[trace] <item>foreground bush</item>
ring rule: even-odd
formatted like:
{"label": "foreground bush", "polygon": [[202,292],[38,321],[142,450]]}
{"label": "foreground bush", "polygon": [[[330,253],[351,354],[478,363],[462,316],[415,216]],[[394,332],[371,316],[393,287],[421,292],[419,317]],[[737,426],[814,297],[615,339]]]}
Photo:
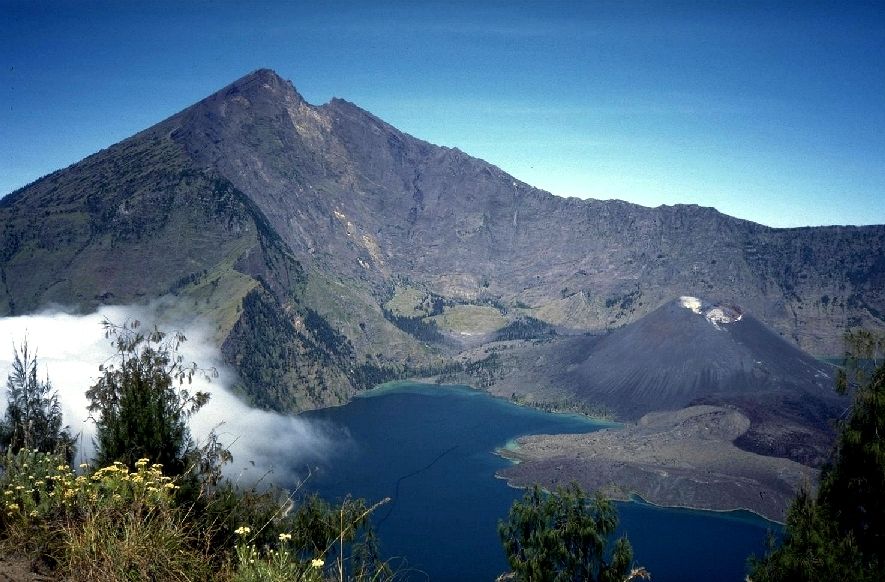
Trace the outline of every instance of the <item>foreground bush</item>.
{"label": "foreground bush", "polygon": [[69,462],[73,459],[76,447],[75,440],[67,426],[63,426],[63,419],[57,393],[53,389],[48,376],[43,380],[38,380],[38,363],[36,354],[30,350],[26,338],[17,349],[14,345],[12,368],[7,378],[7,408],[4,416],[0,423],[0,450],[16,452],[24,448],[55,452],[64,456]]}
{"label": "foreground bush", "polygon": [[393,579],[394,575],[389,566],[378,557],[377,542],[368,521],[369,516],[382,502],[369,508],[363,500],[346,499],[339,506],[332,506],[316,496],[310,496],[290,516],[280,522],[283,527],[276,529],[274,544],[259,544],[263,532],[245,524],[234,531],[238,538],[236,546],[237,568],[233,578],[235,582],[282,582],[286,581],[315,582],[324,579],[324,572],[337,580],[380,581]]}
{"label": "foreground bush", "polygon": [[[39,432],[60,432],[61,417],[55,398],[47,396],[50,386],[36,381],[36,367],[24,349],[9,380],[10,409],[17,412],[0,425],[0,437],[11,433],[13,442],[0,441],[7,448],[0,477],[0,541],[8,553],[23,554],[69,580],[135,581],[140,580],[319,581],[332,574],[336,580],[386,580],[393,576],[381,560],[368,518],[372,510],[362,501],[348,500],[335,508],[314,496],[297,506],[290,495],[275,489],[242,491],[222,479],[222,467],[232,459],[213,431],[201,449],[192,441],[187,420],[208,401],[207,393],[187,389],[195,374],[215,375],[185,363],[178,349],[185,338],[181,333],[167,334],[157,329],[142,334],[137,320],[119,326],[105,320],[104,327],[115,348],[115,358],[99,367],[102,377],[87,391],[90,412],[96,417],[98,470],[82,465],[78,476],[61,456],[36,452],[24,445],[37,440],[26,428],[38,426],[34,419],[46,409],[51,422]],[[52,444],[68,456],[73,449]]]}
{"label": "foreground bush", "polygon": [[[360,500],[347,500],[337,507],[313,496],[296,505],[278,491],[238,491],[228,483],[202,490],[194,500],[189,489],[181,489],[175,480],[163,474],[162,466],[145,459],[138,459],[132,471],[120,462],[93,470],[83,464],[80,476],[58,456],[25,450],[5,455],[0,476],[2,543],[6,552],[23,554],[53,570],[55,575],[73,580],[133,581],[137,580],[168,581],[230,580],[234,582],[316,582],[332,577],[337,580],[390,580],[395,576],[380,558],[368,519],[373,509]],[[194,481],[185,479],[181,482],[187,486]]]}
{"label": "foreground bush", "polygon": [[84,580],[192,580],[209,579],[207,552],[199,550],[202,533],[196,530],[174,504],[175,484],[163,474],[159,465],[151,465],[147,459],[137,461],[134,472],[119,463],[77,476],[58,456],[23,450],[14,455],[7,455],[1,484],[4,496],[3,521],[6,545],[53,565],[61,575]]}

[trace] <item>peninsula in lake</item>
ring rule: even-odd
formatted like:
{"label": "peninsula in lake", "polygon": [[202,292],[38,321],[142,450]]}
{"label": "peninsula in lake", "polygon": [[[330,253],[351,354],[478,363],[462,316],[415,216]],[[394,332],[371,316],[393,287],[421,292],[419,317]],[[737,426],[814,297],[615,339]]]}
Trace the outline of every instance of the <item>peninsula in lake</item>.
{"label": "peninsula in lake", "polygon": [[[30,313],[52,304],[88,311],[104,304],[144,303],[162,298],[161,306],[211,322],[216,343],[238,375],[240,394],[255,406],[289,413],[344,403],[361,390],[387,380],[424,377],[458,380],[525,404],[606,415],[629,426],[584,440],[542,440],[523,443],[522,464],[507,474],[517,482],[550,481],[560,465],[579,478],[604,465],[611,481],[597,484],[637,492],[651,501],[719,508],[742,506],[775,517],[788,494],[824,460],[833,437],[832,422],[847,405],[831,392],[833,369],[813,357],[840,355],[842,333],[853,326],[885,331],[885,226],[776,229],[723,215],[714,209],[683,205],[648,208],[614,200],[566,199],[541,191],[457,149],[436,146],[404,133],[344,99],[314,106],[271,70],[258,70],[152,127],[0,199],[0,316]],[[703,474],[718,485],[702,496]]]}

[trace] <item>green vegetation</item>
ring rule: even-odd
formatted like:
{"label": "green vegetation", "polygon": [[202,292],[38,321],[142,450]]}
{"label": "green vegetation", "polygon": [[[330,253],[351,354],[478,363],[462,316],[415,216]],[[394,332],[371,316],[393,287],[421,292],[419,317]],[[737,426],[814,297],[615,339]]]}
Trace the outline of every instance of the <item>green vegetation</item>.
{"label": "green vegetation", "polygon": [[353,348],[349,341],[315,312],[306,309],[302,318],[286,313],[268,288],[259,285],[243,298],[241,317],[221,348],[240,372],[240,390],[257,407],[281,411],[297,411],[344,402],[353,390],[341,369],[352,365]]}
{"label": "green vegetation", "polygon": [[442,342],[444,338],[437,328],[435,320],[427,320],[422,317],[414,317],[398,315],[382,307],[382,312],[385,318],[398,328],[403,331],[424,342]]}
{"label": "green vegetation", "polygon": [[444,339],[439,330],[457,334],[487,334],[500,329],[508,323],[505,317],[506,307],[493,298],[482,298],[469,302],[457,299],[446,298],[431,292],[425,292],[412,287],[397,287],[393,292],[392,298],[382,305],[382,312],[385,318],[403,331],[422,341],[429,342],[438,342]]}
{"label": "green vegetation", "polygon": [[476,305],[454,305],[444,310],[442,314],[434,316],[429,320],[433,322],[441,329],[462,334],[484,334],[493,332],[505,326],[507,321],[498,309],[492,306]]}
{"label": "green vegetation", "polygon": [[634,568],[632,547],[626,537],[621,537],[612,545],[609,540],[617,527],[617,515],[612,503],[599,495],[589,498],[576,483],[547,495],[536,486],[513,504],[507,520],[499,523],[498,529],[507,559],[517,580],[528,582],[563,582],[568,581],[597,582],[620,582],[639,577],[650,577],[643,568]]}
{"label": "green vegetation", "polygon": [[36,355],[30,353],[26,339],[19,348],[14,348],[14,358],[12,364],[12,370],[7,379],[7,407],[4,419],[0,423],[0,449],[15,453],[22,449],[37,449],[54,452],[71,462],[75,452],[75,439],[71,435],[67,427],[63,427],[63,419],[56,392],[53,391],[48,377],[42,381],[38,379],[38,363]]}
{"label": "green vegetation", "polygon": [[162,313],[168,320],[181,320],[195,317],[215,323],[213,338],[219,345],[228,334],[240,316],[241,304],[244,297],[260,283],[256,279],[236,270],[235,265],[237,259],[249,251],[249,245],[255,242],[244,238],[241,244],[234,248],[226,258],[212,269],[193,273],[180,279],[170,287],[169,292],[181,300],[162,305]]}
{"label": "green vegetation", "polygon": [[516,404],[527,406],[548,412],[555,413],[562,413],[577,414],[596,419],[607,420],[614,420],[614,415],[610,410],[604,407],[587,403],[577,399],[572,396],[567,396],[556,399],[551,398],[539,400],[512,392],[510,400]]}
{"label": "green vegetation", "polygon": [[189,384],[197,371],[196,364],[186,366],[178,350],[185,337],[179,333],[169,335],[156,329],[146,334],[139,331],[139,322],[135,321],[121,326],[104,321],[107,336],[113,337],[116,350],[115,363],[101,365],[103,376],[85,393],[90,401],[88,410],[96,415],[96,459],[99,464],[105,465],[118,460],[133,468],[138,459],[148,458],[160,463],[175,475],[183,473],[195,451],[186,420],[208,401],[209,395],[203,392],[190,393],[184,385]]}
{"label": "green vegetation", "polygon": [[195,498],[180,477],[168,477],[161,466],[139,458],[131,471],[121,461],[96,469],[83,465],[79,475],[59,456],[23,449],[4,458],[0,486],[3,497],[0,518],[0,543],[5,551],[27,556],[61,578],[74,580],[139,581],[174,581],[287,582],[291,580],[391,580],[395,576],[387,564],[377,559],[377,545],[368,519],[373,509],[361,501],[346,500],[336,508],[312,497],[298,505],[278,492],[238,491],[229,483],[201,490]]}
{"label": "green vegetation", "polygon": [[442,366],[435,370],[431,369],[426,370],[428,376],[436,374],[438,383],[452,383],[465,382],[477,388],[486,388],[492,386],[500,376],[502,370],[501,359],[498,353],[492,353],[483,359],[463,362],[455,362],[451,364]]}
{"label": "green vegetation", "polygon": [[447,305],[454,305],[453,301],[435,293],[422,291],[416,288],[407,286],[395,287],[391,298],[382,307],[397,316],[401,316],[413,318],[433,317],[442,313]]}
{"label": "green vegetation", "polygon": [[208,579],[208,557],[201,547],[202,534],[175,504],[177,485],[147,460],[138,461],[132,473],[119,463],[78,475],[58,456],[23,449],[16,454],[7,454],[0,483],[4,496],[2,527],[4,547],[46,563],[57,574],[80,580],[193,580]]}
{"label": "green vegetation", "polygon": [[[346,499],[336,507],[314,497],[299,500],[292,494],[271,488],[243,490],[221,478],[221,466],[232,459],[211,434],[203,448],[197,448],[191,439],[186,420],[209,399],[207,395],[182,388],[199,370],[195,365],[185,366],[177,350],[185,337],[160,331],[140,332],[137,322],[120,326],[105,322],[106,331],[117,351],[113,364],[100,366],[103,375],[89,391],[90,409],[96,416],[98,469],[83,463],[76,471],[65,456],[18,446],[8,448],[0,463],[0,548],[7,553],[25,556],[55,577],[72,580],[141,581],[198,581],[265,582],[337,580],[376,581],[392,580],[396,574],[379,557],[378,543],[369,520],[375,507],[361,500]],[[24,346],[10,377],[10,403],[18,402],[20,383],[57,413],[57,401],[48,395],[49,384],[36,382],[36,363]],[[15,430],[14,437],[27,443],[46,443]],[[59,413],[50,428],[61,422]]]}
{"label": "green vegetation", "polygon": [[427,315],[426,311],[421,307],[427,294],[420,290],[412,287],[398,287],[395,291],[392,298],[383,305],[384,308],[397,316],[414,317],[423,317]]}
{"label": "green vegetation", "polygon": [[322,352],[318,353],[317,356],[321,361],[328,361],[329,356],[342,359],[353,359],[355,355],[352,344],[348,338],[337,330],[332,328],[325,318],[321,316],[315,311],[309,308],[305,308],[304,325],[311,333],[315,340],[325,348]]}
{"label": "green vegetation", "polygon": [[557,335],[555,328],[546,322],[540,320],[530,316],[524,316],[513,321],[496,332],[495,340],[502,341],[522,339],[550,339]]}
{"label": "green vegetation", "polygon": [[801,491],[789,509],[783,540],[779,547],[772,538],[768,553],[762,558],[751,557],[751,579],[755,582],[768,582],[802,580],[843,580],[866,581],[879,580],[885,563],[885,499],[881,496],[885,488],[885,365],[882,360],[885,338],[864,331],[848,335],[849,354],[845,366],[839,376],[838,386],[842,391],[854,389],[854,402],[850,416],[842,422],[832,462],[823,471],[818,492]]}
{"label": "green vegetation", "polygon": [[641,292],[638,288],[627,292],[616,294],[606,299],[605,304],[606,309],[610,309],[616,306],[622,311],[625,311],[632,308],[634,304],[641,296]]}

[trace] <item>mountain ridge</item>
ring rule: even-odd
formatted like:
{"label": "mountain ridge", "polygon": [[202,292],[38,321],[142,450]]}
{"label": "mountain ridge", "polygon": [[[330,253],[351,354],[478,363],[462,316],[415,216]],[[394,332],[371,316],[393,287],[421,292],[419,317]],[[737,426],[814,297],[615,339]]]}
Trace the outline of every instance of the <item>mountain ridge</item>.
{"label": "mountain ridge", "polygon": [[[637,321],[680,294],[698,294],[741,305],[794,344],[818,354],[839,354],[843,330],[855,326],[885,329],[885,226],[775,229],[690,204],[648,208],[625,202],[561,198],[520,181],[495,166],[459,151],[414,138],[339,97],[317,107],[306,102],[293,85],[266,68],[257,70],[153,126],[0,199],[0,316],[27,312],[51,302],[87,309],[106,302],[127,303],[172,294],[215,324],[218,343],[242,376],[244,393],[262,406],[292,411],[345,401],[361,386],[392,377],[461,365],[453,358],[467,341],[476,343],[511,322],[531,317],[565,334],[598,333]],[[418,329],[440,329],[447,342],[424,341],[433,334]],[[280,338],[280,349],[264,346],[263,336]]]}

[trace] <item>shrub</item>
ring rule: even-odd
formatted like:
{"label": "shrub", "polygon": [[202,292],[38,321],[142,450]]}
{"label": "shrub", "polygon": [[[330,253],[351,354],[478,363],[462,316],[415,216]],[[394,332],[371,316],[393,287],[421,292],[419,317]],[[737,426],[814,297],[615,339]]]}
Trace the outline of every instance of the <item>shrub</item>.
{"label": "shrub", "polygon": [[146,334],[139,332],[137,321],[120,326],[104,321],[106,334],[113,338],[117,353],[114,364],[100,366],[103,376],[87,391],[90,412],[97,413],[97,459],[100,465],[119,461],[132,468],[137,459],[147,457],[164,464],[169,474],[178,475],[185,471],[194,449],[187,423],[188,418],[208,401],[209,395],[203,392],[190,393],[185,387],[199,370],[195,364],[187,367],[177,349],[187,339],[180,333],[167,334],[156,329]]}
{"label": "shrub", "polygon": [[197,580],[209,578],[208,562],[199,542],[202,535],[189,524],[183,511],[174,505],[175,482],[162,474],[160,466],[143,459],[136,461],[136,469],[130,472],[122,463],[117,463],[77,476],[59,456],[24,450],[7,455],[4,472],[0,483],[3,493],[3,518],[7,544],[56,566],[60,574],[76,580]]}
{"label": "shrub", "polygon": [[323,580],[324,573],[338,580],[371,581],[393,580],[395,576],[390,567],[378,558],[377,542],[368,520],[371,513],[387,500],[368,508],[364,500],[345,499],[339,506],[333,506],[315,496],[310,496],[289,515],[273,524],[275,535],[272,543],[260,544],[258,540],[267,538],[267,524],[254,530],[247,524],[234,530],[239,539],[236,548],[237,564],[233,580],[237,582],[280,582],[292,580],[305,582]]}
{"label": "shrub", "polygon": [[270,548],[260,551],[254,544],[247,541],[252,532],[248,526],[242,526],[234,532],[243,538],[236,548],[237,568],[232,578],[233,582],[320,582],[323,578],[323,567],[325,563],[322,558],[313,558],[308,561],[302,561],[297,558],[298,551],[291,542],[293,535],[281,532],[278,536],[279,545],[275,548]]}
{"label": "shrub", "polygon": [[862,331],[848,334],[846,360],[837,377],[837,388],[842,392],[853,390],[853,405],[847,418],[841,421],[832,460],[822,471],[819,488],[816,495],[802,489],[789,508],[782,542],[778,545],[770,536],[767,553],[762,557],[750,557],[750,579],[756,582],[774,582],[794,580],[822,580],[839,579],[861,581],[879,580],[885,563],[885,500],[882,493],[885,488],[885,351],[885,337],[868,332]]}

